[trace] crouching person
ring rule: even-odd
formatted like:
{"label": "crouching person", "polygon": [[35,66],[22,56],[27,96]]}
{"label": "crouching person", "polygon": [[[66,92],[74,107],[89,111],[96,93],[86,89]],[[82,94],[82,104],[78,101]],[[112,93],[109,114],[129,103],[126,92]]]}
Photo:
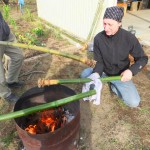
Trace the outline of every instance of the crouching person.
{"label": "crouching person", "polygon": [[[124,14],[124,11],[122,7],[114,6],[115,7],[110,7],[106,9],[103,19],[103,22],[104,30],[96,35],[94,39],[94,58],[96,61],[96,65],[94,69],[90,68],[85,69],[81,74],[82,79],[83,78],[87,77],[92,73],[98,73],[99,77],[116,76],[120,75],[121,76],[121,80],[113,81],[110,82],[110,87],[112,91],[120,97],[127,106],[132,107],[136,107],[139,105],[140,101],[140,97],[136,88],[132,80],[131,81],[132,77],[142,70],[142,68],[146,65],[148,61],[148,57],[145,54],[139,42],[135,36],[129,32],[121,28],[122,24],[121,25],[122,18]],[[129,54],[134,57],[134,64],[130,65]]]}

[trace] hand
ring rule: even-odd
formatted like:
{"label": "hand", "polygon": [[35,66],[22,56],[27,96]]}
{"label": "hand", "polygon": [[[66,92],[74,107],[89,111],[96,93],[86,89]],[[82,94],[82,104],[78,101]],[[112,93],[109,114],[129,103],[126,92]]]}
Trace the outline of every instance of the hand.
{"label": "hand", "polygon": [[123,72],[121,74],[122,78],[121,76],[121,81],[123,82],[130,81],[131,80],[133,75],[131,71],[128,69]]}

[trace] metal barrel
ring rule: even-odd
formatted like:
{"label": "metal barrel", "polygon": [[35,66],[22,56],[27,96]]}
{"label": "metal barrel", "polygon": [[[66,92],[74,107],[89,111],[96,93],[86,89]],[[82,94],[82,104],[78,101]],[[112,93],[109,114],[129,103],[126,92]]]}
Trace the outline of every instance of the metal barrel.
{"label": "metal barrel", "polygon": [[[74,116],[73,120],[72,120],[62,127],[52,132],[41,134],[31,134],[28,132],[24,130],[24,126],[26,123],[26,119],[28,116],[21,117],[15,119],[16,127],[19,136],[26,150],[77,150],[78,146],[79,139],[80,121],[80,105],[79,101],[74,101],[76,102],[69,103],[64,106],[65,107],[71,112]],[[61,85],[53,85],[45,88],[40,88],[36,87],[32,88],[25,92],[17,102],[14,107],[14,111],[20,110],[26,108],[40,104],[53,101],[70,96],[77,94],[71,89],[65,86]]]}

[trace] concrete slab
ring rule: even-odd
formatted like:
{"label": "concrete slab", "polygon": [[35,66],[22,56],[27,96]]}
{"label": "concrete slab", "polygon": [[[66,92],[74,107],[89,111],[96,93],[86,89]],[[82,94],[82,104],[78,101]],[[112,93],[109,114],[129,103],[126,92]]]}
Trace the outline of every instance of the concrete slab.
{"label": "concrete slab", "polygon": [[132,11],[128,11],[128,13],[141,19],[146,21],[150,23],[150,9],[146,9],[144,10]]}
{"label": "concrete slab", "polygon": [[140,40],[143,45],[147,45],[150,46],[150,9],[146,10],[132,11],[127,11],[127,12],[124,17],[122,21],[122,27],[127,30],[128,30],[128,26],[132,25],[134,29],[135,31],[136,29],[136,37],[140,39]]}

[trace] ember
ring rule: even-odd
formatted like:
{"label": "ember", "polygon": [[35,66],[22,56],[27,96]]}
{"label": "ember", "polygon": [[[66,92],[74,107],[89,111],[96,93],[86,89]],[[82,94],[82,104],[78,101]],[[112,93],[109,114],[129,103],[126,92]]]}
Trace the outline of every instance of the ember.
{"label": "ember", "polygon": [[25,130],[32,134],[41,134],[50,132],[54,132],[56,129],[60,128],[66,124],[66,123],[71,121],[74,117],[70,114],[68,110],[66,110],[62,107],[60,107],[53,109],[45,110],[41,112],[36,113],[31,115],[29,115],[27,122],[27,128],[26,126]]}

